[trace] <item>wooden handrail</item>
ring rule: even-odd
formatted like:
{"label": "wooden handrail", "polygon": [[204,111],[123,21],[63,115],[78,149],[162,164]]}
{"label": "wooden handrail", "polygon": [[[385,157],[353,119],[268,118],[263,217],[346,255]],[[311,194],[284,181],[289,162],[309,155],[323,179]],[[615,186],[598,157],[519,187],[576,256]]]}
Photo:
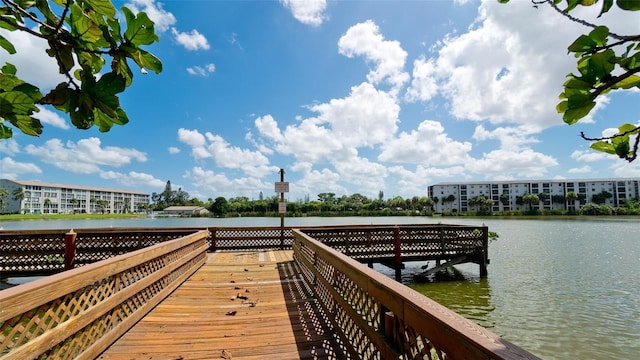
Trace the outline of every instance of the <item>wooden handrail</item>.
{"label": "wooden handrail", "polygon": [[206,242],[208,231],[202,230],[186,236],[61,273],[16,287],[0,291],[0,360],[38,358],[43,355],[48,358],[59,358],[63,353],[65,358],[93,359],[175,289],[204,263],[208,246]]}
{"label": "wooden handrail", "polygon": [[446,354],[446,359],[538,359],[534,355],[499,337],[488,330],[470,321],[421,294],[367,267],[314,239],[302,231],[294,229],[294,259],[301,268],[303,276],[331,321],[339,337],[350,353],[361,359],[388,359],[402,357],[406,359],[442,357]]}

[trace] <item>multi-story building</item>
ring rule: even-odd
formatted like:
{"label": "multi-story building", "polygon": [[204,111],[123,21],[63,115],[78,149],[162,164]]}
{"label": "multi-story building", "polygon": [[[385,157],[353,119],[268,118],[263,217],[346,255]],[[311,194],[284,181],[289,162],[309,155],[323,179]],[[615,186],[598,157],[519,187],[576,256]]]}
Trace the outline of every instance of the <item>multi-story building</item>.
{"label": "multi-story building", "polygon": [[44,214],[67,213],[122,213],[142,211],[148,207],[150,195],[142,192],[63,184],[59,184],[31,181],[0,179],[0,189],[5,189],[8,193],[2,200],[4,209],[0,209],[0,213],[40,213]]}
{"label": "multi-story building", "polygon": [[[609,205],[613,207],[623,206],[626,199],[637,199],[640,195],[640,178],[610,178],[612,179],[542,180],[488,181],[466,182],[448,182],[436,184],[428,187],[429,197],[439,200],[434,206],[434,212],[447,212],[456,211],[465,212],[474,210],[470,204],[470,200],[481,195],[493,201],[492,211],[527,210],[531,208],[542,210],[562,209],[569,210],[577,210],[586,203],[593,202]],[[525,204],[521,198],[526,194],[533,194],[538,196],[540,201],[538,204]],[[574,198],[566,195],[570,193],[576,194]]]}

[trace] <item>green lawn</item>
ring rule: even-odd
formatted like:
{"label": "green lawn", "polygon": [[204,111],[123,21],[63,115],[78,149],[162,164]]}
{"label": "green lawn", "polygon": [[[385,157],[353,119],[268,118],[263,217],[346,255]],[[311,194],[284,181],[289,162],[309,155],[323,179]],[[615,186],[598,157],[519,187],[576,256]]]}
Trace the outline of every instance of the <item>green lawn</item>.
{"label": "green lawn", "polygon": [[147,216],[144,214],[88,214],[83,214],[0,214],[0,221],[7,220],[21,220],[44,219],[98,219],[121,218],[143,218]]}

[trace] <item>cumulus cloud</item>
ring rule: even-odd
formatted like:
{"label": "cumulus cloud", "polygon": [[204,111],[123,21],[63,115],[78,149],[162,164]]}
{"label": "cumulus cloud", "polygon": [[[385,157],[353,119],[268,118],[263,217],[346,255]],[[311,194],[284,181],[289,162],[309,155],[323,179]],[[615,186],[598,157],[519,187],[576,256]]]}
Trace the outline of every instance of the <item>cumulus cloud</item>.
{"label": "cumulus cloud", "polygon": [[211,63],[204,66],[195,66],[187,68],[187,72],[191,75],[203,77],[207,77],[210,74],[215,72],[216,68],[214,64],[212,63]]}
{"label": "cumulus cloud", "polygon": [[259,178],[272,173],[276,172],[278,168],[269,164],[269,159],[261,153],[257,151],[253,151],[230,145],[225,139],[218,135],[209,132],[202,134],[196,130],[181,129],[178,132],[178,137],[180,141],[192,147],[192,154],[195,159],[212,159],[218,167],[230,169],[238,169],[243,171],[246,175]]}
{"label": "cumulus cloud", "polygon": [[0,153],[3,153],[9,155],[14,155],[20,152],[19,145],[15,139],[11,138],[7,139],[3,139],[0,143]]}
{"label": "cumulus cloud", "polygon": [[352,88],[348,97],[337,99],[332,99],[328,102],[309,106],[309,110],[315,112],[317,116],[300,120],[297,124],[288,125],[284,130],[279,129],[275,120],[269,115],[256,119],[255,125],[261,138],[274,144],[274,148],[280,153],[295,156],[297,161],[312,162],[327,160],[334,162],[344,161],[350,157],[358,147],[372,147],[392,138],[396,130],[400,108],[394,98],[388,93],[378,90],[369,83],[363,83]]}
{"label": "cumulus cloud", "polygon": [[232,179],[223,173],[218,173],[212,170],[208,170],[201,167],[195,167],[185,173],[183,177],[191,180],[193,186],[197,188],[199,192],[210,194],[217,194],[224,193],[226,197],[243,196],[247,196],[247,194],[253,194],[257,197],[257,189],[272,187],[272,182],[266,183],[255,177],[243,177]]}
{"label": "cumulus cloud", "polygon": [[530,178],[542,177],[549,172],[550,168],[557,166],[558,164],[557,160],[551,156],[540,153],[528,148],[525,148],[518,151],[504,149],[500,149],[484,154],[482,158],[474,160],[466,165],[467,169],[477,174],[481,174],[491,178],[492,175],[511,176]]}
{"label": "cumulus cloud", "polygon": [[157,32],[161,33],[166,31],[174,25],[177,21],[173,14],[163,9],[163,4],[156,2],[153,0],[133,0],[125,5],[135,13],[141,12],[145,12],[154,23],[154,27]]}
{"label": "cumulus cloud", "polygon": [[82,139],[75,143],[69,140],[65,145],[60,139],[51,139],[41,146],[29,145],[24,148],[25,152],[38,158],[45,163],[51,164],[61,169],[75,173],[88,174],[101,172],[101,167],[106,166],[117,167],[129,164],[133,161],[143,162],[147,161],[146,154],[137,150],[111,146],[107,146],[103,147],[99,138],[91,137],[93,138]]}
{"label": "cumulus cloud", "polygon": [[50,89],[54,88],[58,83],[66,81],[65,77],[59,73],[58,67],[55,60],[47,55],[46,52],[48,45],[46,41],[21,31],[10,31],[0,28],[0,36],[4,37],[14,45],[16,53],[11,55],[7,54],[4,49],[0,48],[0,54],[2,54],[2,60],[16,65],[17,69],[17,76],[29,83],[39,87],[44,94]]}
{"label": "cumulus cloud", "polygon": [[404,67],[407,55],[407,52],[403,49],[398,41],[390,40],[386,40],[380,32],[379,28],[373,21],[369,20],[362,23],[357,24],[348,29],[347,32],[338,40],[339,53],[350,58],[357,56],[363,56],[370,63],[376,65],[367,75],[368,81],[374,84],[378,84],[385,82],[390,84],[394,93],[398,91],[409,79],[409,74],[404,71]]}
{"label": "cumulus cloud", "polygon": [[41,174],[42,170],[36,165],[32,163],[28,163],[18,162],[8,157],[0,159],[0,173],[3,178],[12,179],[16,179],[24,174]]}
{"label": "cumulus cloud", "polygon": [[159,188],[164,187],[166,183],[160,180],[149,174],[132,171],[125,173],[118,172],[112,171],[104,171],[99,174],[101,178],[108,180],[113,180],[120,184],[131,188],[150,187],[154,187]]}
{"label": "cumulus cloud", "polygon": [[43,123],[62,129],[69,129],[70,127],[64,118],[63,118],[56,112],[50,110],[39,105],[36,105],[40,111],[36,113],[32,116],[38,119]]}
{"label": "cumulus cloud", "polygon": [[180,153],[180,149],[176,147],[169,147],[168,150],[169,153],[173,155],[173,154],[177,154]]}
{"label": "cumulus cloud", "polygon": [[572,168],[568,170],[568,173],[573,174],[584,174],[589,173],[593,170],[592,169],[590,166],[586,165],[585,166],[577,168]]}
{"label": "cumulus cloud", "polygon": [[436,121],[426,120],[419,125],[417,130],[413,130],[409,133],[403,132],[396,138],[383,144],[381,147],[382,151],[378,158],[381,161],[410,163],[428,165],[439,165],[443,166],[466,163],[470,160],[469,153],[473,146],[468,142],[458,142],[452,139],[445,133],[442,124]]}
{"label": "cumulus cloud", "polygon": [[210,46],[205,36],[201,34],[201,33],[194,29],[189,33],[185,32],[181,32],[174,28],[172,28],[171,31],[174,37],[177,42],[188,50],[192,51],[201,50],[209,50]]}
{"label": "cumulus cloud", "polygon": [[289,9],[296,20],[306,25],[315,26],[320,26],[327,17],[324,13],[326,6],[326,0],[281,0],[281,2],[285,8]]}
{"label": "cumulus cloud", "polygon": [[605,153],[593,151],[594,150],[586,150],[588,151],[580,150],[576,150],[571,154],[571,158],[581,162],[592,162],[602,160],[608,157]]}

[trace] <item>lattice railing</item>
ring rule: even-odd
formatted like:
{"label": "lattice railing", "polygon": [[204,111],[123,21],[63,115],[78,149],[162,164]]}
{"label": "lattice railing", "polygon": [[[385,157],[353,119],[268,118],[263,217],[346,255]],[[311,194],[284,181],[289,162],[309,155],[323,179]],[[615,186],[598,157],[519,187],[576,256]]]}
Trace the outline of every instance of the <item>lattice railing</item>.
{"label": "lattice railing", "polygon": [[340,341],[346,345],[350,358],[359,359],[530,359],[538,359],[535,356],[502,339],[489,331],[409,288],[363,265],[306,234],[294,229],[294,257],[306,282],[312,285],[315,297],[332,324]]}
{"label": "lattice railing", "polygon": [[176,288],[204,263],[208,246],[206,242],[207,231],[199,231],[187,236],[89,265],[9,289],[0,292],[0,359],[57,359],[94,358]]}
{"label": "lattice railing", "polygon": [[291,245],[293,240],[292,230],[289,226],[284,228],[278,227],[208,227],[210,233],[209,240],[211,251],[233,251],[279,249],[291,249]]}

